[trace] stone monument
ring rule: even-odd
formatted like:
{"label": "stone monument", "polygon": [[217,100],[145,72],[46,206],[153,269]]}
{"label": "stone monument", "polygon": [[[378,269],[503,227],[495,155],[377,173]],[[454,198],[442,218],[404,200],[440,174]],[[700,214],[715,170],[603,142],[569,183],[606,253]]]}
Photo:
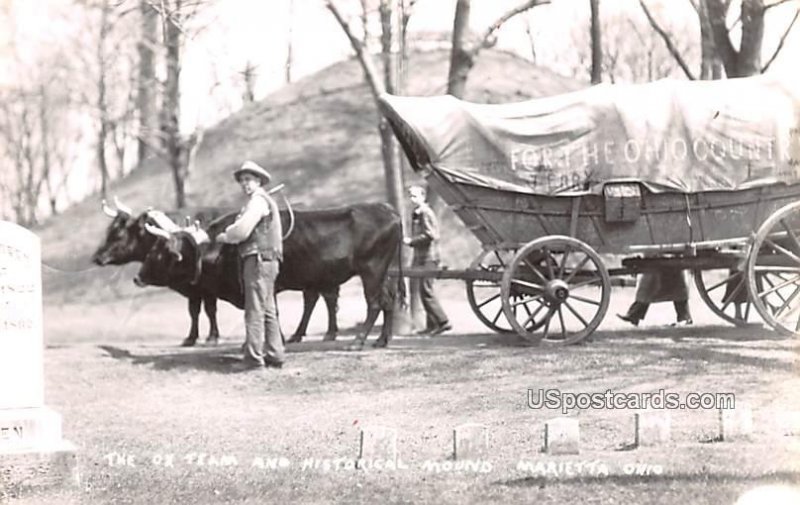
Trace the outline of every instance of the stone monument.
{"label": "stone monument", "polygon": [[76,447],[62,438],[60,414],[44,406],[43,328],[42,320],[41,248],[39,238],[28,230],[12,223],[0,221],[0,489],[9,489],[78,483]]}

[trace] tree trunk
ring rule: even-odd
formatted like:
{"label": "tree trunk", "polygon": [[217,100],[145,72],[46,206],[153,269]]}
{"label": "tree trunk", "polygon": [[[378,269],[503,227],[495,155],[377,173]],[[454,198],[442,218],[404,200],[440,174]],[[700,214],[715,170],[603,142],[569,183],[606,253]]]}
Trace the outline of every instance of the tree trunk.
{"label": "tree trunk", "polygon": [[98,131],[96,150],[97,161],[101,177],[101,194],[103,198],[107,198],[107,193],[109,181],[109,173],[106,156],[106,144],[109,130],[108,119],[108,105],[106,102],[107,85],[106,87],[106,76],[108,71],[105,50],[106,39],[110,28],[108,20],[109,8],[108,1],[105,0],[101,7],[101,18],[100,33],[97,47],[98,69],[97,109],[100,117],[100,123]]}
{"label": "tree trunk", "polygon": [[287,57],[286,55],[284,74],[285,83],[288,84],[292,82],[292,70],[294,54],[293,53],[293,26],[294,4],[294,0],[289,0],[288,26],[287,41]]}
{"label": "tree trunk", "polygon": [[592,84],[599,84],[602,80],[602,53],[601,30],[599,7],[599,0],[590,0],[591,20],[590,34],[591,38],[591,63],[590,78]]}
{"label": "tree trunk", "polygon": [[468,75],[474,64],[474,59],[470,48],[466,47],[469,30],[470,14],[471,5],[469,0],[457,0],[454,18],[451,55],[447,86],[447,93],[459,98],[463,98],[465,91]]}
{"label": "tree trunk", "polygon": [[725,22],[727,12],[728,2],[721,0],[705,0],[708,11],[710,26],[713,32],[715,47],[728,77],[744,77],[760,73],[760,56],[764,30],[764,14],[765,10],[763,0],[742,0],[741,11],[742,31],[740,49],[736,50],[730,38],[729,32]]}
{"label": "tree trunk", "polygon": [[761,53],[764,30],[764,16],[765,10],[763,0],[743,0],[741,6],[742,28],[742,34],[740,48],[737,60],[737,76],[747,76],[759,74],[761,70]]}
{"label": "tree trunk", "polygon": [[153,145],[154,132],[156,127],[155,114],[156,109],[155,96],[152,91],[155,86],[155,56],[154,49],[157,38],[157,15],[148,0],[140,0],[141,32],[137,47],[139,56],[136,107],[139,117],[137,152],[137,161],[141,162],[149,156],[150,145]]}
{"label": "tree trunk", "polygon": [[[384,87],[386,92],[393,94],[397,93],[398,77],[398,57],[396,40],[398,36],[398,25],[395,21],[397,17],[395,0],[381,0],[380,8],[381,32],[381,43],[384,74]],[[402,215],[404,210],[402,189],[403,185],[399,164],[399,147],[388,122],[385,118],[381,115],[379,127],[386,180],[386,190],[389,203]]]}
{"label": "tree trunk", "polygon": [[186,168],[182,162],[182,148],[179,129],[180,107],[180,97],[179,82],[181,66],[180,54],[181,32],[178,25],[181,6],[180,0],[178,0],[172,10],[171,14],[163,20],[165,28],[164,39],[164,45],[166,49],[166,59],[167,73],[162,104],[161,124],[162,146],[167,155],[168,164],[172,173],[175,189],[176,206],[180,208],[186,205],[185,183],[187,175]]}
{"label": "tree trunk", "polygon": [[701,43],[701,68],[700,79],[706,80],[713,79],[720,79],[722,76],[722,64],[718,55],[714,41],[714,34],[712,29],[706,0],[698,0],[698,14],[700,23]]}

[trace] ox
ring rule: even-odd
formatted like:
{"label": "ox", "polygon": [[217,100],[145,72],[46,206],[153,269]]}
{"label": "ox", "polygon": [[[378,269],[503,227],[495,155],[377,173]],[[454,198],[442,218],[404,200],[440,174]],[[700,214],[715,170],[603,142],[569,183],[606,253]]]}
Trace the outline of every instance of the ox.
{"label": "ox", "polygon": [[[375,347],[385,347],[391,338],[391,327],[396,290],[389,281],[388,268],[398,255],[402,239],[401,219],[393,208],[385,204],[359,204],[341,208],[296,212],[293,232],[283,241],[284,257],[276,283],[276,292],[287,290],[310,290],[329,293],[354,276],[360,276],[367,305],[367,318],[353,345],[356,349],[361,349],[379,314],[383,310],[384,322],[380,338],[375,343]],[[197,239],[197,234],[184,231],[170,233],[148,226],[148,230],[160,237],[146,257],[135,280],[138,285],[195,285],[205,296],[215,295],[242,309],[244,301],[242,288],[239,283],[239,257],[235,246]],[[214,237],[232,222],[232,217],[226,216],[209,224],[205,237]],[[398,277],[397,284],[404,297],[404,282]],[[326,335],[325,340],[333,340],[336,336]]]}
{"label": "ox", "polygon": [[[132,210],[115,198],[115,208],[111,208],[103,201],[102,207],[105,214],[112,218],[103,242],[94,253],[91,259],[96,265],[120,265],[132,262],[142,262],[156,242],[156,237],[146,231],[145,225],[164,226],[164,221],[158,217],[166,215],[157,211],[146,211],[135,217]],[[209,333],[206,341],[214,343],[219,340],[219,331],[217,321],[217,297],[209,292],[202,292],[190,284],[175,283],[169,287],[187,298],[191,324],[189,333],[182,343],[183,346],[193,346],[199,335],[199,313],[203,306],[209,321]],[[293,342],[301,339],[306,333],[311,314],[321,292],[303,291],[304,309],[303,316],[292,338]],[[194,210],[189,217],[203,226],[222,216],[227,216],[231,220],[235,215],[234,210],[229,208],[204,208]],[[328,309],[328,328],[326,336],[334,338],[338,331],[336,316],[338,288],[322,294]],[[178,220],[187,215],[185,211],[165,213],[173,227],[177,227],[172,220]]]}

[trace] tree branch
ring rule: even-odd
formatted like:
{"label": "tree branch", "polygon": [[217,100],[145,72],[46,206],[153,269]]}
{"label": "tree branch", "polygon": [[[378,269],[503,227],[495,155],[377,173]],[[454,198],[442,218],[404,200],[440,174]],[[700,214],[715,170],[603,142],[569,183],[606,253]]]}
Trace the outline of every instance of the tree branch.
{"label": "tree branch", "polygon": [[480,42],[471,50],[471,56],[474,58],[481,49],[492,47],[496,42],[495,33],[502,25],[515,16],[528,10],[534,7],[551,3],[550,0],[529,0],[511,9],[502,15],[487,28],[480,39]]}
{"label": "tree branch", "polygon": [[639,0],[639,3],[643,10],[650,24],[653,28],[661,37],[665,43],[668,50],[672,55],[685,74],[691,81],[696,79],[692,72],[678,50],[673,43],[669,35],[657,22],[653,17],[643,0]]}
{"label": "tree branch", "polygon": [[332,0],[326,0],[326,6],[333,15],[350,41],[352,47],[355,52],[367,78],[367,82],[373,95],[376,99],[386,91],[376,71],[370,55],[365,49],[364,45],[353,33],[348,23]]}
{"label": "tree branch", "polygon": [[780,5],[794,0],[779,0],[774,3],[767,5],[764,6],[764,11],[765,11],[769,9]]}
{"label": "tree branch", "polygon": [[796,11],[792,20],[788,26],[785,32],[780,39],[778,44],[774,52],[763,67],[762,66],[761,73],[766,72],[769,67],[773,62],[776,58],[782,49],[784,45],[785,41],[793,27],[795,23],[800,15],[800,8]]}

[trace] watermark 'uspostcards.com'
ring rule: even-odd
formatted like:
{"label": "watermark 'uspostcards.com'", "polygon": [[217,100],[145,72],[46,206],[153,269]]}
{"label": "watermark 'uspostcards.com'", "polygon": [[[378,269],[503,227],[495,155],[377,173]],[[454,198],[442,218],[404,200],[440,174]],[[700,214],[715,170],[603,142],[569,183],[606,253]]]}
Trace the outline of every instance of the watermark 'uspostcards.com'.
{"label": "watermark 'uspostcards.com'", "polygon": [[609,389],[604,392],[583,393],[565,392],[557,389],[529,388],[527,394],[527,403],[529,408],[537,410],[541,409],[560,410],[564,415],[573,409],[664,409],[675,410],[679,409],[700,410],[735,409],[735,393],[706,393],[691,392],[684,395],[660,389],[656,392],[635,393],[631,392],[616,392]]}

